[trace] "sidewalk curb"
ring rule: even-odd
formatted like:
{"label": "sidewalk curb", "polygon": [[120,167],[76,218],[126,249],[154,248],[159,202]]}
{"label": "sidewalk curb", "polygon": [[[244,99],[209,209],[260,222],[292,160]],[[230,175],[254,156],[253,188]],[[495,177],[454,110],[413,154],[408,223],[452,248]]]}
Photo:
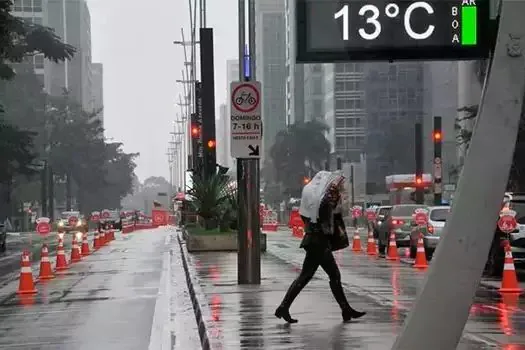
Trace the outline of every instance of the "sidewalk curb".
{"label": "sidewalk curb", "polygon": [[203,295],[200,291],[200,287],[197,281],[194,281],[195,272],[189,270],[193,270],[190,263],[188,261],[188,253],[185,242],[181,238],[181,231],[178,231],[177,237],[182,257],[183,266],[186,277],[187,285],[194,311],[196,321],[198,326],[198,330],[202,348],[204,350],[211,350],[209,334],[205,323],[201,306],[197,297],[197,293],[195,289],[198,289],[199,295]]}

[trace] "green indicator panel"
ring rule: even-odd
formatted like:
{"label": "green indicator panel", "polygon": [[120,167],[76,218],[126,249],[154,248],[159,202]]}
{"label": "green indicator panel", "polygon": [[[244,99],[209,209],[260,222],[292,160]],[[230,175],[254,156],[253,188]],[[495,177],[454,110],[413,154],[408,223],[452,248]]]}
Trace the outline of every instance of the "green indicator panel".
{"label": "green indicator panel", "polygon": [[477,45],[477,6],[461,6],[461,46],[472,46]]}

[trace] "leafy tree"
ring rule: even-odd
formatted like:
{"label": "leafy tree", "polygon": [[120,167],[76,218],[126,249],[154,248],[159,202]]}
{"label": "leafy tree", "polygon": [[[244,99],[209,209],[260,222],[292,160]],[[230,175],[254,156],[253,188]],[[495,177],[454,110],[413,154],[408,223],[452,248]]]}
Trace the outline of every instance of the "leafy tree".
{"label": "leafy tree", "polygon": [[[522,108],[517,138],[513,155],[513,162],[511,168],[507,185],[507,190],[518,192],[525,192],[525,104]],[[457,132],[456,138],[458,145],[463,146],[468,150],[473,133],[473,128],[469,127],[465,127],[466,122],[475,125],[478,116],[479,108],[478,104],[470,106],[464,106],[458,109],[459,112],[464,112],[464,116],[456,119],[455,128]],[[482,85],[489,71],[489,60],[485,60],[476,62],[476,67],[478,82]],[[458,177],[463,164],[460,164],[457,169],[452,170]]]}
{"label": "leafy tree", "polygon": [[270,155],[275,173],[275,180],[284,186],[286,194],[294,196],[299,195],[302,187],[302,181],[304,177],[308,177],[323,168],[324,162],[328,159],[330,151],[330,144],[324,135],[328,128],[324,123],[315,120],[305,123],[296,123],[281,131],[277,134],[275,142],[270,151]]}
{"label": "leafy tree", "polygon": [[15,75],[12,64],[22,62],[26,57],[41,53],[48,59],[57,62],[72,58],[76,50],[73,46],[63,43],[59,37],[55,34],[51,28],[45,27],[34,23],[30,23],[12,15],[13,0],[5,0],[0,2],[0,79],[12,79]]}

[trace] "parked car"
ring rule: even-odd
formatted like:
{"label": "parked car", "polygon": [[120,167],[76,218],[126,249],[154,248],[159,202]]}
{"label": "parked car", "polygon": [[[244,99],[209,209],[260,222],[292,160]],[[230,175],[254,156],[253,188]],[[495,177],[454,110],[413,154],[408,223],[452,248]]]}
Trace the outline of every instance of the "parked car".
{"label": "parked car", "polygon": [[380,226],[384,223],[385,218],[391,210],[392,206],[379,206],[376,210],[376,216],[375,220],[371,222],[371,229],[373,230],[374,234],[374,238],[377,239],[379,226]]}
{"label": "parked car", "polygon": [[502,275],[505,254],[503,242],[508,239],[511,246],[513,258],[515,263],[518,264],[525,262],[525,193],[506,193],[503,202],[503,206],[516,211],[516,218],[518,225],[515,231],[507,235],[496,226],[495,233],[485,268],[485,274],[489,276],[497,277]]}
{"label": "parked car", "polygon": [[379,253],[384,254],[388,245],[390,233],[394,231],[396,238],[397,247],[410,247],[410,238],[412,226],[412,215],[417,208],[426,208],[426,205],[410,204],[399,204],[393,206],[385,218],[384,221],[378,229]]}
{"label": "parked car", "polygon": [[431,259],[440,239],[440,237],[446,221],[450,212],[450,206],[431,206],[427,208],[428,212],[428,222],[426,226],[420,227],[415,224],[415,222],[412,222],[412,226],[410,244],[410,258],[415,259],[417,251],[417,244],[420,233],[422,233],[427,261]]}

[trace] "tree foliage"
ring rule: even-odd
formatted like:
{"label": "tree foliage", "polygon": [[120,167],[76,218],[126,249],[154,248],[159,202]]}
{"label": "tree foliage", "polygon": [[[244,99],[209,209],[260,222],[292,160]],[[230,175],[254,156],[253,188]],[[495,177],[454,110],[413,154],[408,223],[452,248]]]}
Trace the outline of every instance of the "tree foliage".
{"label": "tree foliage", "polygon": [[275,176],[276,182],[280,183],[285,187],[285,192],[289,195],[296,196],[300,194],[303,184],[303,178],[311,176],[324,167],[324,164],[328,159],[330,152],[330,144],[323,133],[329,130],[328,126],[320,121],[315,120],[304,123],[300,122],[292,125],[278,133],[274,144],[270,150],[271,163],[275,171]]}
{"label": "tree foliage", "polygon": [[57,36],[51,28],[46,27],[34,23],[30,23],[12,15],[13,0],[4,0],[0,2],[0,79],[12,79],[15,75],[13,68],[13,63],[19,63],[23,61],[25,57],[29,57],[39,54],[43,54],[46,58],[57,62],[72,58],[76,50],[73,46],[63,43],[61,39]]}
{"label": "tree foliage", "polygon": [[[511,168],[507,185],[507,191],[525,192],[525,103],[522,108],[517,138],[513,155],[513,162]],[[459,112],[463,112],[463,117],[456,119],[455,128],[457,133],[456,136],[457,145],[464,146],[467,151],[473,134],[479,111],[479,105],[474,105],[470,106],[464,106],[458,109]],[[488,60],[484,60],[476,62],[476,73],[479,83],[482,84],[490,70],[490,65]],[[460,164],[460,166],[456,171],[458,174],[463,164]],[[472,128],[469,124],[474,125]]]}
{"label": "tree foliage", "polygon": [[[40,176],[33,176],[27,181],[19,177],[34,173],[33,164],[45,162],[50,165],[54,176],[58,181],[55,186],[55,197],[58,205],[63,201],[65,191],[63,181],[68,174],[79,207],[84,213],[105,208],[119,208],[121,199],[132,191],[134,178],[135,160],[138,154],[128,154],[123,151],[121,143],[108,143],[104,140],[101,122],[96,118],[97,112],[89,113],[84,112],[79,104],[71,101],[67,95],[56,97],[46,95],[32,69],[24,70],[17,68],[18,75],[10,81],[0,81],[0,101],[5,107],[4,117],[8,122],[3,128],[0,145],[0,154],[5,157],[9,156],[12,167],[0,167],[0,183],[13,184],[12,190],[19,200],[37,202],[41,200],[40,185]],[[14,141],[7,145],[8,140]],[[14,181],[8,182],[14,177]]]}

